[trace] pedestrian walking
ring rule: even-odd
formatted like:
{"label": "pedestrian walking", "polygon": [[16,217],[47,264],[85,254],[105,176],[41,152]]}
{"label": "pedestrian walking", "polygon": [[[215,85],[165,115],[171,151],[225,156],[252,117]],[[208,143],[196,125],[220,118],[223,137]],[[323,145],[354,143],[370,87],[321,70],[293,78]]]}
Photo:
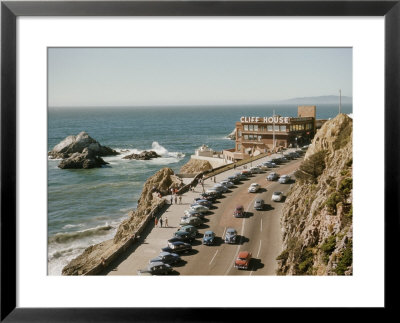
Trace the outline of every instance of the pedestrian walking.
{"label": "pedestrian walking", "polygon": [[182,204],[182,195],[179,195],[179,204]]}
{"label": "pedestrian walking", "polygon": [[168,227],[168,219],[169,218],[165,217],[165,227]]}
{"label": "pedestrian walking", "polygon": [[171,193],[170,199],[170,203],[172,206],[173,202],[173,196]]}
{"label": "pedestrian walking", "polygon": [[163,220],[161,216],[160,221],[160,226],[161,228],[163,224]]}
{"label": "pedestrian walking", "polygon": [[214,176],[214,183],[216,183],[216,176]]}
{"label": "pedestrian walking", "polygon": [[155,226],[157,226],[158,222],[158,220],[156,216],[155,218]]}
{"label": "pedestrian walking", "polygon": [[233,167],[235,171],[236,168],[236,164],[235,163]]}
{"label": "pedestrian walking", "polygon": [[175,204],[177,204],[177,198],[178,200],[176,193],[174,199],[175,200]]}

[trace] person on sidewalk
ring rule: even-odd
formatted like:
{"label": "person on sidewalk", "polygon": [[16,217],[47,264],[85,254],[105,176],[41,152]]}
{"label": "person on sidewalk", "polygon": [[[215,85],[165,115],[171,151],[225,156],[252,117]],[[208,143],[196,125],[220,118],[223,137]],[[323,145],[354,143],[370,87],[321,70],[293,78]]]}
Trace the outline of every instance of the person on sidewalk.
{"label": "person on sidewalk", "polygon": [[161,216],[160,218],[160,226],[161,228],[163,224],[163,220]]}
{"label": "person on sidewalk", "polygon": [[168,219],[169,218],[165,217],[165,227],[168,227]]}
{"label": "person on sidewalk", "polygon": [[177,204],[177,198],[178,200],[176,193],[174,198],[175,204]]}
{"label": "person on sidewalk", "polygon": [[157,227],[158,221],[157,217],[155,217],[155,227]]}
{"label": "person on sidewalk", "polygon": [[179,204],[182,204],[182,195],[179,195]]}
{"label": "person on sidewalk", "polygon": [[172,206],[173,202],[173,196],[171,193],[170,199],[170,203]]}

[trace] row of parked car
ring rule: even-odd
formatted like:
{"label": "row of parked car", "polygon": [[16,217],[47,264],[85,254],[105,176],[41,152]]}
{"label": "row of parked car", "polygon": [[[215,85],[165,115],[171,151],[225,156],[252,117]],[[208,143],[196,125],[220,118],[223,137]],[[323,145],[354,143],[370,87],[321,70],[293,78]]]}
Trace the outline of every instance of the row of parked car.
{"label": "row of parked car", "polygon": [[[277,167],[277,165],[286,161],[281,158],[276,158],[256,166],[249,169],[245,169],[216,184],[210,189],[206,191],[197,198],[195,198],[189,209],[185,210],[180,220],[180,227],[167,242],[167,246],[161,249],[161,253],[157,257],[150,259],[149,264],[146,270],[139,271],[139,274],[153,274],[151,275],[170,274],[173,270],[173,266],[181,262],[180,254],[191,252],[192,248],[191,243],[196,239],[199,234],[197,227],[201,226],[205,215],[209,214],[214,202],[230,189],[243,180],[248,178],[254,174],[262,173],[264,170]],[[239,253],[234,265],[237,269],[247,269],[251,258],[251,252],[243,251]],[[239,236],[235,228],[227,228],[223,240],[225,243],[232,244],[238,243]],[[207,230],[202,237],[202,245],[213,245],[216,240],[216,234],[211,230]],[[243,206],[238,206],[234,211],[234,217],[244,217],[244,210]],[[274,192],[271,200],[280,201],[283,195],[282,192]],[[259,188],[254,183],[249,187],[249,192],[257,192]],[[260,203],[254,207],[258,210],[265,205]],[[291,152],[291,156],[295,156],[300,157],[300,154],[295,155]],[[267,180],[276,180],[271,178]]]}

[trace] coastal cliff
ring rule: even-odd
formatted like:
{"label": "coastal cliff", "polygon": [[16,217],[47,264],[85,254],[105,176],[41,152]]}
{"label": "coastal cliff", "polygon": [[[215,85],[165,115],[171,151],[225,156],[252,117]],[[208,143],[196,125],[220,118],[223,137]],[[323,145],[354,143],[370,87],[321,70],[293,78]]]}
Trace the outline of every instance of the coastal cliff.
{"label": "coastal cliff", "polygon": [[174,174],[171,168],[163,168],[146,180],[140,197],[138,201],[137,209],[129,212],[128,218],[121,223],[118,228],[114,238],[89,247],[80,255],[63,268],[62,275],[83,275],[87,273],[95,267],[100,265],[103,257],[107,263],[108,259],[125,245],[128,241],[134,237],[141,226],[151,212],[153,210],[162,206],[165,201],[155,192],[159,192],[163,195],[168,194],[169,189],[173,187],[179,187],[180,181]]}
{"label": "coastal cliff", "polygon": [[205,171],[210,170],[213,168],[209,161],[205,160],[194,159],[190,159],[186,164],[181,167],[180,172],[182,174],[197,174]]}
{"label": "coastal cliff", "polygon": [[352,119],[344,114],[340,114],[333,119],[327,121],[317,133],[308,149],[304,160],[296,174],[296,182],[291,188],[286,199],[281,220],[283,232],[283,252],[277,257],[278,263],[277,275],[352,275],[352,244],[353,238],[352,215]]}

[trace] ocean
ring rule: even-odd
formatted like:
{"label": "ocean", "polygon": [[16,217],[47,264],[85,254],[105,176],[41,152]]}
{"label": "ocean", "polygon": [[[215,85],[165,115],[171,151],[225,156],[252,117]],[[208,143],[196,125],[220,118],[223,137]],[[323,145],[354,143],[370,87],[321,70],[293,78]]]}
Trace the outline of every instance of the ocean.
{"label": "ocean", "polygon": [[[79,255],[87,247],[113,237],[120,222],[127,217],[128,212],[135,208],[146,179],[163,167],[171,167],[177,174],[181,166],[186,163],[197,148],[204,144],[216,151],[233,148],[235,142],[225,137],[235,129],[235,122],[239,121],[241,116],[272,116],[274,109],[276,114],[283,116],[297,116],[297,105],[251,106],[237,106],[175,107],[155,107],[131,108],[125,107],[93,108],[49,108],[48,113],[48,151],[52,150],[54,146],[67,137],[85,131],[102,145],[110,147],[118,151],[123,151],[122,155],[102,158],[110,164],[102,168],[83,170],[64,170],[57,167],[59,160],[48,160],[48,275],[61,275],[62,268],[71,260]],[[138,153],[144,150],[154,150],[163,157],[147,161],[123,160],[122,156],[133,153]],[[338,111],[338,105],[317,105],[317,119],[327,119],[335,117]],[[342,113],[352,113],[352,105],[343,104]]]}

